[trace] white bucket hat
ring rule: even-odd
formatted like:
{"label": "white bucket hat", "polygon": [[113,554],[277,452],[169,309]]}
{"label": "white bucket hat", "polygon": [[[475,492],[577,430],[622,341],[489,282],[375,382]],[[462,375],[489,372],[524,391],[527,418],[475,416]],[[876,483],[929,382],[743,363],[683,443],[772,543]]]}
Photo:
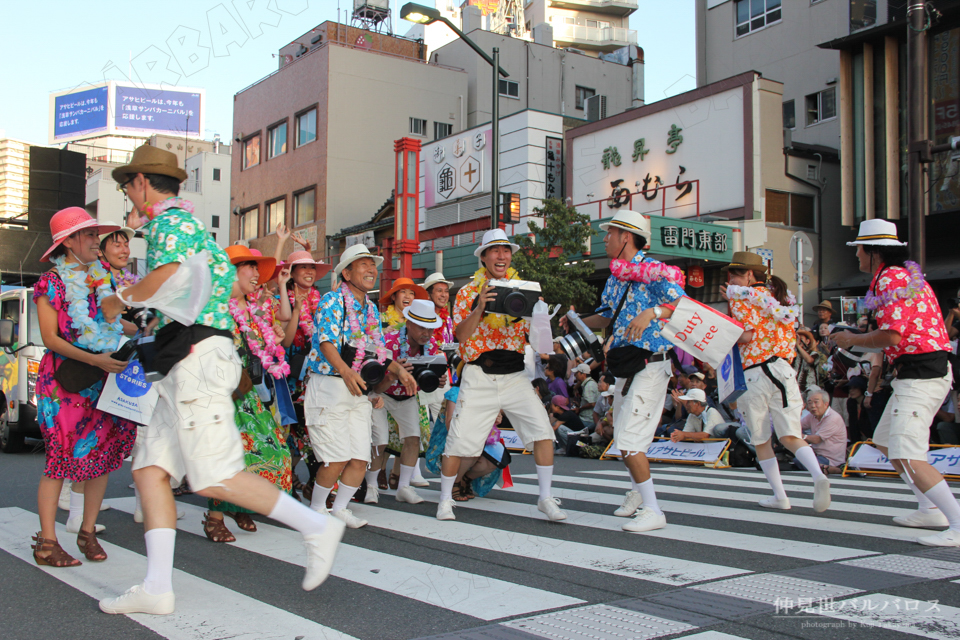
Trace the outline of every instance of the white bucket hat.
{"label": "white bucket hat", "polygon": [[372,258],[378,268],[382,264],[384,259],[380,256],[371,253],[365,245],[357,244],[350,247],[343,252],[339,261],[334,270],[337,277],[340,277],[343,270],[353,262],[362,258]]}
{"label": "white bucket hat", "polygon": [[442,325],[442,321],[436,313],[435,306],[430,300],[414,300],[409,306],[403,309],[402,314],[407,320],[425,328],[436,329]]}
{"label": "white bucket hat", "polygon": [[865,245],[884,246],[907,246],[907,243],[898,241],[897,228],[893,222],[881,219],[863,220],[860,225],[858,235],[856,241],[845,243],[849,246]]}
{"label": "white bucket hat", "polygon": [[134,238],[136,232],[132,228],[126,227],[122,227],[112,222],[107,221],[100,223],[102,227],[120,227],[119,229],[108,233],[102,233],[98,236],[101,243],[108,237],[118,232],[122,232],[128,237],[128,242]]}
{"label": "white bucket hat", "polygon": [[424,289],[430,290],[428,289],[435,284],[440,283],[444,283],[451,287],[455,284],[451,281],[446,280],[441,272],[435,272],[426,278],[426,279],[422,285]]}
{"label": "white bucket hat", "polygon": [[484,250],[492,246],[503,245],[509,245],[513,254],[519,249],[519,245],[510,242],[504,231],[498,228],[490,230],[484,233],[481,244],[475,251],[474,255],[479,258]]}
{"label": "white bucket hat", "polygon": [[637,212],[630,210],[620,210],[615,215],[612,220],[599,224],[600,229],[605,231],[610,227],[614,227],[640,235],[649,240],[651,239],[651,224],[649,218]]}

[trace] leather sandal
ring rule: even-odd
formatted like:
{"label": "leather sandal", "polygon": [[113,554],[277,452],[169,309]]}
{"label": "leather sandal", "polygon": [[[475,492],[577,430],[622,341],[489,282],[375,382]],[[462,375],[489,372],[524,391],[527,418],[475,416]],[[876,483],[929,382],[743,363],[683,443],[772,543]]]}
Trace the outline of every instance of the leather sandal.
{"label": "leather sandal", "polygon": [[472,482],[469,478],[465,477],[462,481],[462,493],[466,496],[468,500],[477,497],[472,487]]}
{"label": "leather sandal", "polygon": [[107,555],[97,539],[95,533],[91,532],[87,532],[81,529],[77,538],[77,545],[79,549],[84,555],[88,561],[95,562],[101,562],[107,560]]}
{"label": "leather sandal", "polygon": [[395,490],[398,488],[399,480],[399,475],[391,473],[389,477],[389,487],[391,490]]}
{"label": "leather sandal", "polygon": [[470,499],[464,492],[463,483],[461,482],[456,482],[452,489],[452,497],[454,501],[459,502],[464,502]]}
{"label": "leather sandal", "polygon": [[249,514],[236,512],[225,512],[225,515],[230,516],[236,523],[241,530],[248,532],[257,532],[257,526]]}
{"label": "leather sandal", "polygon": [[[62,567],[73,567],[82,565],[82,562],[74,558],[65,552],[59,544],[57,540],[53,540],[42,538],[41,531],[31,538],[36,542],[31,546],[36,564],[41,566]],[[39,556],[39,552],[50,551],[47,556]]]}
{"label": "leather sandal", "polygon": [[204,528],[204,532],[207,538],[213,542],[220,543],[227,543],[236,541],[235,537],[227,528],[222,519],[211,518],[207,512],[202,522]]}
{"label": "leather sandal", "polygon": [[388,489],[388,484],[385,469],[381,469],[379,472],[377,477],[378,487],[380,490],[384,490]]}

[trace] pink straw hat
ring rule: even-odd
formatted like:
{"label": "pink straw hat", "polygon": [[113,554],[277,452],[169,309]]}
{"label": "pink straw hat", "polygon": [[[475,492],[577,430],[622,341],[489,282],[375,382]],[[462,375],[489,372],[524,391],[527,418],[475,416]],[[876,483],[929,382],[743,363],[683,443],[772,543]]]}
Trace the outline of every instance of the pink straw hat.
{"label": "pink straw hat", "polygon": [[111,233],[121,229],[120,225],[100,225],[96,219],[92,218],[86,210],[80,207],[70,207],[59,211],[53,215],[50,221],[50,229],[53,241],[53,245],[46,251],[40,259],[41,262],[49,262],[49,257],[55,248],[59,246],[69,237],[76,232],[88,228],[98,228],[98,234]]}
{"label": "pink straw hat", "polygon": [[285,263],[285,266],[290,266],[291,271],[298,265],[315,265],[318,279],[324,277],[331,270],[332,266],[321,261],[316,261],[308,251],[303,250],[290,253]]}

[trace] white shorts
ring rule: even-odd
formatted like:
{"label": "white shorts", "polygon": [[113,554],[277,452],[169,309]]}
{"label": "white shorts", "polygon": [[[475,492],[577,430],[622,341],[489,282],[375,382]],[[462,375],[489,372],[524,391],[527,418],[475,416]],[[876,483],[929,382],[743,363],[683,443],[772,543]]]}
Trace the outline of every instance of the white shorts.
{"label": "white shorts", "polygon": [[388,396],[383,396],[384,406],[387,412],[393,417],[397,424],[398,428],[398,433],[401,440],[411,437],[420,437],[421,433],[420,428],[420,405],[416,395],[406,400],[400,401]]}
{"label": "white shorts", "polygon": [[444,456],[473,457],[480,455],[499,412],[503,411],[527,450],[532,450],[534,442],[546,440],[553,442],[555,438],[547,413],[529,381],[523,372],[498,375],[490,375],[483,372],[479,365],[466,365],[463,369],[459,397],[449,427]]}
{"label": "white shorts", "polygon": [[635,375],[625,398],[621,393],[627,382],[626,378],[617,378],[613,407],[614,429],[614,441],[618,449],[623,453],[645,453],[654,438],[662,417],[669,380],[672,375],[672,362],[667,360],[649,363],[643,370]]}
{"label": "white shorts", "polygon": [[779,359],[767,364],[771,373],[783,386],[786,392],[788,405],[784,408],[782,393],[760,367],[752,368],[744,372],[747,388],[737,401],[737,406],[744,418],[745,423],[750,432],[751,444],[756,445],[769,441],[771,437],[770,423],[772,418],[773,428],[779,439],[787,436],[802,437],[801,420],[804,404],[793,368],[785,360]]}
{"label": "white shorts", "polygon": [[231,396],[240,382],[241,364],[232,340],[222,336],[214,336],[197,343],[188,356],[174,366],[166,377],[156,384],[159,398],[149,425],[139,427],[133,453],[133,471],[157,465],[171,476],[171,486],[179,486],[185,475],[193,492],[218,485],[245,469],[244,451],[239,431],[235,423],[235,406]]}
{"label": "white shorts", "polygon": [[387,412],[385,408],[381,407],[380,409],[372,409],[372,432],[371,443],[373,447],[377,447],[386,446],[389,442],[389,425],[387,417]]}
{"label": "white shorts", "polygon": [[445,384],[431,393],[419,392],[418,395],[421,405],[428,408],[431,424],[435,421],[439,415],[443,402],[445,393],[450,389],[449,379]]}
{"label": "white shorts", "polygon": [[372,421],[372,405],[367,396],[353,396],[349,391],[345,382],[339,377],[323,375],[311,375],[308,381],[304,402],[305,420],[312,446],[318,459],[326,465],[345,462],[354,459],[369,463],[371,459]]}
{"label": "white shorts", "polygon": [[940,408],[952,385],[952,373],[948,372],[945,377],[933,379],[894,379],[892,383],[893,393],[873,434],[873,442],[888,449],[887,457],[891,460],[917,460],[926,461],[929,442],[929,430],[936,413]]}

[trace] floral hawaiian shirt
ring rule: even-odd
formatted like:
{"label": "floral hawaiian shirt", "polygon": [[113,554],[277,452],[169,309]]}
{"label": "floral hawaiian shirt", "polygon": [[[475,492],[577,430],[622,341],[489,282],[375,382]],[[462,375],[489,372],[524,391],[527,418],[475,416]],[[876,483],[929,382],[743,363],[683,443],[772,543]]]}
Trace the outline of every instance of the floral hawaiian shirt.
{"label": "floral hawaiian shirt", "polygon": [[[485,314],[476,331],[465,341],[460,343],[460,356],[466,362],[472,362],[485,352],[496,350],[516,351],[523,354],[530,323],[524,319],[517,320],[501,314]],[[481,288],[472,280],[458,290],[455,302],[453,315],[454,325],[458,325],[470,315],[474,299],[478,296]],[[488,324],[487,319],[490,315],[498,319],[494,325]]]}
{"label": "floral hawaiian shirt", "polygon": [[[338,289],[327,293],[321,298],[314,316],[314,330],[312,338],[312,347],[307,359],[307,365],[310,371],[323,375],[337,375],[333,367],[320,351],[320,345],[324,342],[330,342],[339,350],[341,350],[343,329],[347,321],[345,316],[344,295]],[[375,320],[375,329],[382,336],[382,332],[380,314],[375,305],[370,299],[366,297],[366,304],[362,305],[354,296],[349,296],[351,304],[361,323],[365,322],[367,316],[372,310]]]}
{"label": "floral hawaiian shirt", "polygon": [[[779,357],[792,364],[796,353],[796,335],[795,322],[782,322],[766,313],[759,307],[747,300],[731,300],[729,304],[731,316],[743,325],[744,331],[754,331],[753,339],[750,343],[739,345],[742,363],[744,368],[760,364],[774,357]],[[765,284],[756,285],[766,291]]]}
{"label": "floral hawaiian shirt", "polygon": [[[441,351],[432,342],[422,348],[414,355],[409,354],[408,338],[405,325],[392,330],[388,330],[384,335],[384,340],[386,348],[392,352],[392,359],[397,360],[403,358],[417,357],[419,355],[440,355]],[[387,389],[385,393],[396,396],[406,396],[407,394],[402,384],[398,380]]]}
{"label": "floral hawaiian shirt", "polygon": [[[182,209],[172,207],[160,213],[143,227],[144,237],[147,243],[147,270],[152,271],[166,264],[174,262],[183,262],[201,251],[207,250],[210,255],[209,264],[212,282],[211,297],[198,316],[196,323],[216,329],[232,331],[234,324],[228,305],[236,275],[236,270],[226,253],[206,230],[204,224],[190,213]],[[160,314],[160,327],[171,321]]]}
{"label": "floral hawaiian shirt", "polygon": [[[892,361],[903,355],[929,353],[939,351],[951,351],[949,340],[939,305],[928,283],[924,283],[922,290],[912,297],[896,300],[891,304],[878,308],[876,314],[879,329],[894,331],[902,337],[899,344],[885,348],[884,352]],[[880,268],[871,288],[875,295],[880,296],[885,292],[907,287],[911,280],[910,274],[906,269],[899,267]]]}
{"label": "floral hawaiian shirt", "polygon": [[[655,281],[648,284],[643,282],[627,282],[610,275],[601,297],[601,305],[595,312],[606,318],[612,318],[623,296],[627,296],[613,329],[613,340],[610,348],[632,345],[655,353],[667,351],[675,346],[661,335],[660,331],[665,321],[653,320],[638,340],[631,343],[624,336],[624,332],[632,320],[646,309],[671,302],[686,295],[682,287],[665,279]],[[644,253],[639,250],[632,260],[630,264],[657,263],[656,259],[644,259]]]}

